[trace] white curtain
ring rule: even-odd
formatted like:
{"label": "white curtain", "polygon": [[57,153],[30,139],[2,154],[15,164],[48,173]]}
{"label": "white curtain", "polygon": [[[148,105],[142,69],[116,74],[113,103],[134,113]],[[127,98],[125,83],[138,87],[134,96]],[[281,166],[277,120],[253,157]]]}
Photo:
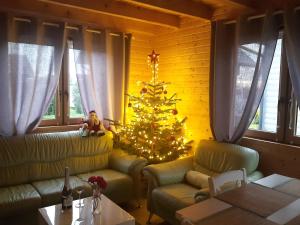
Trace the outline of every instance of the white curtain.
{"label": "white curtain", "polygon": [[0,25],[1,29],[0,36],[0,98],[1,105],[0,110],[0,135],[10,136],[13,135],[21,135],[32,130],[38,125],[47,109],[55,93],[59,78],[61,66],[64,44],[65,31],[63,23],[53,26],[45,24],[42,21],[33,19],[25,20],[19,20],[13,17],[9,17],[5,14],[0,14]]}
{"label": "white curtain", "polygon": [[80,91],[83,107],[86,114],[91,110],[95,110],[100,119],[107,118],[117,120],[123,122],[124,118],[124,110],[125,94],[127,90],[130,41],[130,35],[126,36],[122,33],[116,34],[112,34],[108,31],[102,31],[100,32],[87,30],[84,26],[81,30],[68,32],[73,41],[75,68]]}
{"label": "white curtain", "polygon": [[232,142],[236,142],[241,138],[253,119],[260,102],[267,80],[273,58],[274,53],[279,32],[278,18],[269,13],[263,18],[254,19],[240,18],[235,24],[227,24],[221,21],[216,23],[214,61],[214,74],[211,81],[211,90],[210,95],[211,123],[213,134],[218,141]]}
{"label": "white curtain", "polygon": [[284,29],[286,48],[286,52],[289,71],[294,93],[296,97],[299,106],[300,100],[300,10],[295,10],[294,7],[290,7],[285,10],[284,15]]}

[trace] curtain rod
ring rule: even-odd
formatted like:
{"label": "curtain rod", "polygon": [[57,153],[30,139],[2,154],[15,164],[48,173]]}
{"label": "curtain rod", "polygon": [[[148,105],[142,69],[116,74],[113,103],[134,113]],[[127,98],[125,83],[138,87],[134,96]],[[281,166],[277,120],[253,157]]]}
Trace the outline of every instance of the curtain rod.
{"label": "curtain rod", "polygon": [[[255,19],[261,18],[266,16],[265,12],[264,14],[260,14],[252,16],[250,16],[246,19],[249,21]],[[285,13],[284,12],[284,10],[278,10],[274,12],[273,15],[277,15]],[[224,25],[236,23],[238,21],[236,20],[231,20],[223,23],[226,24]],[[296,11],[300,10],[300,6],[296,7],[295,7],[294,11]]]}
{"label": "curtain rod", "polygon": [[[30,19],[18,17],[14,17],[14,20],[17,21],[31,23],[32,21]],[[59,27],[60,25],[56,23],[46,22],[41,23],[46,26],[48,26]],[[65,29],[75,30],[79,31],[79,27],[75,26],[66,25]],[[87,32],[95,33],[99,34],[103,33],[99,30],[91,29],[86,29]],[[121,36],[120,34],[116,33],[109,32],[111,33],[108,33],[112,36]],[[127,38],[127,36],[125,33],[125,38]]]}

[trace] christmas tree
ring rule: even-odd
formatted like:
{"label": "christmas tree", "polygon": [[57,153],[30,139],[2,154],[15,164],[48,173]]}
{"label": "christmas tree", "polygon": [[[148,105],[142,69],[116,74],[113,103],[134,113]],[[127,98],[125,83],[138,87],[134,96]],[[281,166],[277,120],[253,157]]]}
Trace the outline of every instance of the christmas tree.
{"label": "christmas tree", "polygon": [[187,118],[180,120],[177,117],[178,112],[176,108],[176,103],[181,100],[179,98],[178,100],[176,92],[168,97],[167,87],[168,83],[158,80],[158,76],[159,54],[156,54],[153,49],[152,53],[148,57],[148,63],[151,67],[152,73],[152,78],[150,82],[142,82],[143,87],[140,91],[140,96],[128,95],[129,99],[128,108],[133,111],[133,115],[129,123],[117,129],[118,138],[118,143],[122,149],[126,149],[138,155],[146,158],[151,163],[156,163],[166,161],[170,161],[176,159],[180,156],[187,154],[190,148],[191,141],[187,141],[184,136],[184,124]]}

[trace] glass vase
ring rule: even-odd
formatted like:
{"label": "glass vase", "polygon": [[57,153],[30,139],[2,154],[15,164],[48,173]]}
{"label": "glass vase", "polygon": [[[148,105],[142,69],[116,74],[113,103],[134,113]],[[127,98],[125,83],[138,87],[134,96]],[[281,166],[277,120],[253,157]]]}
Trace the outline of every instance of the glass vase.
{"label": "glass vase", "polygon": [[93,189],[92,204],[92,212],[95,216],[96,215],[101,213],[101,189],[99,188],[95,188],[97,189]]}

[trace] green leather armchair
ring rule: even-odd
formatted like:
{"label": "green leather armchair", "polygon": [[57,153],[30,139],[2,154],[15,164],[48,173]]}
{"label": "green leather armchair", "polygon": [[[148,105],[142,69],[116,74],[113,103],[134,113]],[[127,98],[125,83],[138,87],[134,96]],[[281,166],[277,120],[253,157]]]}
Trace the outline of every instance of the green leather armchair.
{"label": "green leather armchair", "polygon": [[[210,140],[202,140],[195,151],[194,156],[187,157],[170,162],[159,164],[146,166],[143,171],[148,181],[147,207],[150,214],[148,222],[150,221],[152,215],[156,214],[172,224],[179,224],[175,217],[175,212],[190,205],[195,203],[195,196],[197,196],[197,201],[205,199],[208,197],[209,190],[206,188],[201,189],[187,183],[185,177],[186,173],[191,170],[198,171],[209,176],[213,176],[229,170],[233,170],[245,168],[247,172],[248,181],[254,181],[259,179],[262,177],[262,173],[256,170],[259,162],[259,155],[255,150],[233,144],[221,143]],[[206,195],[202,193],[208,193]]]}

